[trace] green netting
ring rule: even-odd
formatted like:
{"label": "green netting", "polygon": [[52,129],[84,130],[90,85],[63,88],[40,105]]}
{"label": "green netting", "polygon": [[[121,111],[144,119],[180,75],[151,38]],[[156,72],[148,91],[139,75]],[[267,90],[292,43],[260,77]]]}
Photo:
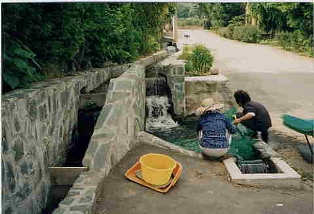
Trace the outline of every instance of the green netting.
{"label": "green netting", "polygon": [[233,121],[233,118],[234,116],[237,112],[237,108],[236,107],[232,107],[232,108],[228,110],[223,113],[226,117],[228,119],[231,121]]}
{"label": "green netting", "polygon": [[314,120],[307,120],[303,119],[288,115],[284,115],[282,116],[283,120],[283,124],[288,127],[300,133],[312,136],[314,136]]}
{"label": "green netting", "polygon": [[[194,119],[184,121],[180,121],[180,126],[171,128],[166,130],[154,130],[153,134],[167,141],[184,148],[190,150],[200,153],[201,151],[199,147],[199,141],[197,133],[195,130],[198,122],[198,118],[192,118]],[[253,147],[255,140],[251,138],[253,131],[240,124],[237,127],[238,132],[232,136],[232,140],[230,148],[228,153],[234,156],[238,157],[242,160],[251,160],[256,159],[255,154]],[[223,113],[230,121],[233,121],[233,116],[237,113],[237,109],[238,108],[234,107]]]}
{"label": "green netting", "polygon": [[[228,153],[232,155],[240,158],[244,160],[249,160],[256,159],[256,153],[253,147],[253,145],[256,141],[257,140],[250,137],[255,133],[253,131],[240,124],[238,124],[236,128],[237,128],[237,130],[236,134],[233,134],[231,144]],[[234,107],[230,109],[223,113],[230,121],[233,121],[233,118],[237,111],[238,110]]]}
{"label": "green netting", "polygon": [[195,138],[189,139],[190,138],[173,139],[167,140],[170,142],[174,144],[184,148],[188,150],[194,151],[198,153],[200,153],[202,152],[199,146],[198,139],[196,136]]}

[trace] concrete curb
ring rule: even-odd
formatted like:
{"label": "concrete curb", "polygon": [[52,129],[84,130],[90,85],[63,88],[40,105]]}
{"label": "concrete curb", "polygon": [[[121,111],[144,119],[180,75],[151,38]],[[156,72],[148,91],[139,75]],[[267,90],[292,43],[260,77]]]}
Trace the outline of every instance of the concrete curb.
{"label": "concrete curb", "polygon": [[150,145],[155,146],[169,150],[172,150],[188,156],[193,157],[202,158],[202,155],[193,151],[187,150],[181,147],[175,145],[159,138],[155,136],[144,131],[142,131],[138,133],[138,139],[140,143],[142,143]]}
{"label": "concrete curb", "polygon": [[302,188],[301,181],[301,176],[294,170],[284,161],[280,159],[279,154],[274,151],[269,145],[262,141],[257,141],[253,146],[258,152],[260,156],[264,159],[269,159],[274,164],[278,171],[278,173],[263,173],[243,174],[240,170],[236,164],[234,159],[230,158],[223,161],[232,181],[238,184],[250,185],[267,187],[280,188],[291,188],[298,189]]}

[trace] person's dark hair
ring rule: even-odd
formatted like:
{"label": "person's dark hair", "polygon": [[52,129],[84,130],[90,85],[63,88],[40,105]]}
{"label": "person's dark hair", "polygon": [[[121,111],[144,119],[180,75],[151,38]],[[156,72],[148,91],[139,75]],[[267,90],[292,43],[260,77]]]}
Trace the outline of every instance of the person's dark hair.
{"label": "person's dark hair", "polygon": [[242,90],[238,90],[234,93],[234,97],[237,103],[238,104],[242,106],[244,105],[251,100],[251,99],[248,93]]}

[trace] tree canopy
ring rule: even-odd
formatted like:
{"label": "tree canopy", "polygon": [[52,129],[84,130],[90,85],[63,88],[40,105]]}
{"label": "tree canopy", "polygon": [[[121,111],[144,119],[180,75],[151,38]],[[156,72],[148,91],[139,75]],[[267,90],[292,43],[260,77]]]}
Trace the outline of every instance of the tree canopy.
{"label": "tree canopy", "polygon": [[103,67],[105,62],[121,63],[130,62],[142,55],[149,53],[158,49],[164,23],[169,20],[174,10],[174,5],[169,3],[19,3],[3,3],[2,7],[3,27],[3,39],[4,47],[2,51],[3,59],[2,92],[27,86],[29,83],[59,74],[92,67]]}

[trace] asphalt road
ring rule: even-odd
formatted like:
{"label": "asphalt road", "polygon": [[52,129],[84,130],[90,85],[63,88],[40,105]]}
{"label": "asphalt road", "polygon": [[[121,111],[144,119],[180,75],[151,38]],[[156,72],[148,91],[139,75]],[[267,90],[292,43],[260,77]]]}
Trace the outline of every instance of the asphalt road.
{"label": "asphalt road", "polygon": [[[282,126],[281,114],[288,114],[309,119],[314,117],[314,59],[305,57],[273,47],[264,45],[244,43],[233,40],[228,40],[208,31],[196,30],[179,30],[179,40],[178,44],[179,50],[185,44],[203,44],[210,49],[214,56],[214,67],[219,68],[221,74],[225,75],[229,80],[229,86],[232,91],[239,89],[246,90],[250,95],[253,100],[258,101],[265,105],[270,112],[273,122],[273,129],[279,129],[283,131],[288,131]],[[192,36],[188,39],[183,38],[183,32],[187,32]]]}
{"label": "asphalt road", "polygon": [[[251,44],[223,38],[211,32],[200,30],[179,30],[179,37],[178,48],[182,49],[184,45],[203,44],[210,49],[214,57],[214,67],[218,68],[221,74],[225,75],[229,79],[228,85],[232,92],[241,89],[247,91],[250,95],[252,100],[260,102],[269,110],[272,120],[273,125],[270,129],[270,144],[290,165],[307,173],[313,175],[313,165],[305,162],[298,151],[300,146],[304,148],[303,152],[310,153],[303,134],[301,134],[286,127],[282,123],[281,115],[288,114],[307,119],[314,119],[314,59],[305,57],[270,46],[257,44]],[[187,32],[191,35],[189,39],[183,38],[183,32]],[[310,142],[314,144],[314,138],[309,138]]]}

